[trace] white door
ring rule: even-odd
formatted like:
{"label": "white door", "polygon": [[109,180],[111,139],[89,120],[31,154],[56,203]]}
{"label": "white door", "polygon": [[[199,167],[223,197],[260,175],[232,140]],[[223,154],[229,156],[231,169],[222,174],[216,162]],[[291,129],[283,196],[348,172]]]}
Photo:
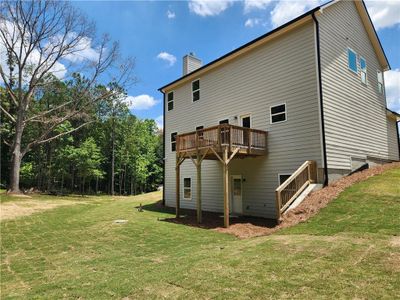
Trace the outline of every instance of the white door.
{"label": "white door", "polygon": [[240,175],[234,175],[232,176],[231,177],[231,189],[232,187],[231,194],[231,212],[234,213],[238,214],[242,214],[243,211],[242,206],[243,208],[242,199],[242,176]]}

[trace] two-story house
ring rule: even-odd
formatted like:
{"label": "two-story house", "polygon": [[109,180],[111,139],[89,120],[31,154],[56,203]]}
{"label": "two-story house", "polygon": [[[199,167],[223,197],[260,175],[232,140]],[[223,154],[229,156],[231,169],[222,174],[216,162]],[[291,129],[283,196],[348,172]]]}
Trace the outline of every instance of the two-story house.
{"label": "two-story house", "polygon": [[[398,114],[387,109],[383,73],[390,67],[363,1],[334,1],[316,8],[227,54],[203,66],[200,60],[192,55],[184,56],[184,75],[159,89],[164,95],[164,144],[165,156],[164,201],[167,206],[176,207],[179,217],[179,208],[196,209],[201,222],[201,210],[224,212],[225,226],[229,226],[229,214],[239,214],[272,218],[278,218],[283,211],[308,183],[315,182],[325,184],[349,173],[366,163],[377,164],[399,160]],[[279,185],[283,188],[278,191],[286,191],[286,195],[276,193]]]}

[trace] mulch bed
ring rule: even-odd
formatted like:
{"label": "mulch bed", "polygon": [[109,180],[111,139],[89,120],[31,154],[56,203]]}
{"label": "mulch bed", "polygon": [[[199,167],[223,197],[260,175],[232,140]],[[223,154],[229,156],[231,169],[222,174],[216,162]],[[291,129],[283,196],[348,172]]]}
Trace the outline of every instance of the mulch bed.
{"label": "mulch bed", "polygon": [[231,234],[242,239],[260,236],[268,235],[273,233],[280,229],[292,226],[305,221],[319,212],[319,210],[325,207],[334,199],[346,188],[358,182],[363,181],[372,176],[380,174],[387,170],[395,168],[400,168],[400,163],[396,162],[378,166],[344,177],[330,184],[326,187],[318,191],[313,192],[308,195],[298,207],[289,211],[283,216],[279,225],[273,220],[263,218],[249,217],[232,217],[230,228],[223,228],[223,218],[220,213],[203,212],[203,220],[202,224],[198,224],[196,220],[196,212],[192,210],[182,210],[182,217],[178,219],[174,218],[164,219],[164,221],[187,225],[197,227],[214,230],[219,232]]}

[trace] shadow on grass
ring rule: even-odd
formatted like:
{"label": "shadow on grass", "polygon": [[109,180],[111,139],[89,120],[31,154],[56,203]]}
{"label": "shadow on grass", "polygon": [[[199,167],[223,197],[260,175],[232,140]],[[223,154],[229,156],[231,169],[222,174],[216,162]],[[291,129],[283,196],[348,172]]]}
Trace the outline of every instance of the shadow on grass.
{"label": "shadow on grass", "polygon": [[[196,210],[186,209],[180,209],[180,217],[178,220],[175,216],[175,208],[171,207],[167,207],[162,204],[162,201],[160,201],[151,204],[143,205],[142,208],[144,210],[162,213],[167,213],[173,215],[169,218],[160,218],[159,220],[161,221],[206,229],[213,229],[225,226],[224,223],[223,213],[212,212],[202,211],[202,222],[200,225],[197,221],[197,214]],[[275,227],[277,224],[276,220],[259,217],[231,215],[230,220],[230,225],[241,224],[247,224],[260,227],[271,228]],[[135,207],[139,209],[139,206]]]}

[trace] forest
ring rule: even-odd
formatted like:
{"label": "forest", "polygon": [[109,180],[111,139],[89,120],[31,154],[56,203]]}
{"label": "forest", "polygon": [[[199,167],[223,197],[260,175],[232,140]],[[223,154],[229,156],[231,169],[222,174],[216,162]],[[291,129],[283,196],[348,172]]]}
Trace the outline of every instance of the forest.
{"label": "forest", "polygon": [[28,191],[36,191],[58,194],[78,193],[85,194],[106,193],[110,194],[129,195],[155,190],[162,183],[163,153],[163,137],[154,120],[140,119],[131,113],[126,98],[126,90],[137,82],[134,72],[134,57],[122,57],[119,50],[119,43],[106,34],[98,35],[92,22],[69,2],[55,1],[1,1],[0,6],[0,76],[1,188],[17,194]]}

